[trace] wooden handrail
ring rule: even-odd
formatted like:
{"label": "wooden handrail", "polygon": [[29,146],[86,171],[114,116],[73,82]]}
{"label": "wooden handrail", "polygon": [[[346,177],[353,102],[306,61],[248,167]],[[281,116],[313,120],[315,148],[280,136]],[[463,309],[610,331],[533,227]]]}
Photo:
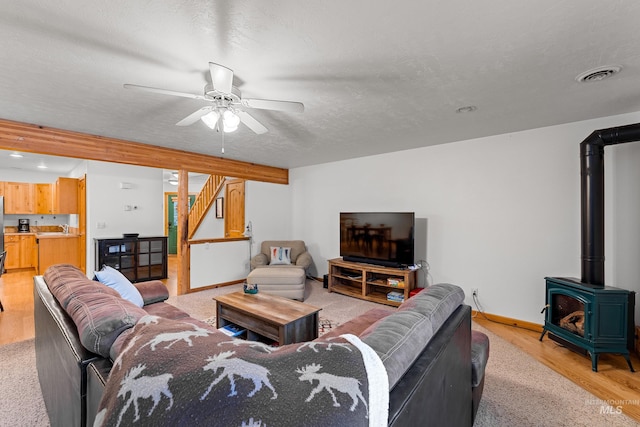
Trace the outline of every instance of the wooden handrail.
{"label": "wooden handrail", "polygon": [[189,211],[188,225],[188,238],[191,239],[202,222],[217,196],[220,192],[224,185],[225,177],[218,175],[210,175],[195,200]]}

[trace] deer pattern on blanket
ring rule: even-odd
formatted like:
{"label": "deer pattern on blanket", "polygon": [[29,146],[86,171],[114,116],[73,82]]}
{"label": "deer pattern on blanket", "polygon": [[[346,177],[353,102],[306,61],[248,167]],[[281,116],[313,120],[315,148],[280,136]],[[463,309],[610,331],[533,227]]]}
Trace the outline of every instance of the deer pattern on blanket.
{"label": "deer pattern on blanket", "polygon": [[180,321],[144,316],[134,327],[122,344],[122,351],[115,361],[106,385],[94,426],[155,425],[295,426],[332,425],[368,425],[369,410],[367,373],[359,350],[342,337],[334,337],[326,340],[272,347],[261,343],[232,339],[214,329]]}
{"label": "deer pattern on blanket", "polygon": [[118,392],[118,397],[125,398],[125,403],[118,416],[118,424],[120,424],[123,415],[133,402],[135,412],[134,415],[134,421],[140,420],[138,399],[152,398],[153,404],[148,415],[152,413],[159,403],[162,396],[166,396],[170,400],[166,410],[172,409],[173,401],[173,396],[169,390],[168,381],[174,377],[170,374],[164,374],[152,377],[147,376],[139,377],[146,367],[145,365],[138,365],[128,371],[121,382],[121,386]]}
{"label": "deer pattern on blanket", "polygon": [[277,399],[277,394],[270,382],[268,378],[269,371],[261,365],[251,363],[239,358],[230,358],[236,352],[232,351],[226,351],[211,357],[207,358],[208,364],[203,367],[203,370],[209,370],[216,372],[220,369],[222,370],[221,374],[210,384],[205,393],[201,396],[200,400],[204,400],[207,396],[213,387],[227,377],[230,383],[231,390],[228,396],[233,396],[237,395],[234,378],[236,376],[253,381],[254,389],[246,397],[253,397],[265,384],[273,393],[272,399]]}
{"label": "deer pattern on blanket", "polygon": [[295,371],[300,374],[299,381],[307,381],[311,383],[317,380],[319,384],[312,391],[305,401],[310,402],[316,394],[325,389],[332,396],[334,408],[340,406],[337,400],[334,390],[339,392],[348,394],[353,401],[349,411],[354,411],[360,399],[366,408],[367,405],[366,400],[362,394],[360,387],[361,382],[354,378],[342,378],[331,374],[319,372],[322,366],[314,363],[301,368]]}

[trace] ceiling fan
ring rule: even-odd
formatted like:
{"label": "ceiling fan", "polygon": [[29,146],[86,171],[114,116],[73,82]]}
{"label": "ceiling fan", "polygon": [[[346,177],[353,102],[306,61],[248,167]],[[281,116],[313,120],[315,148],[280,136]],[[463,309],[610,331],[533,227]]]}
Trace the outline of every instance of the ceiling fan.
{"label": "ceiling fan", "polygon": [[168,95],[208,101],[212,104],[203,107],[176,123],[177,126],[187,126],[201,120],[212,129],[220,129],[221,124],[224,132],[233,132],[241,122],[258,135],[267,132],[267,128],[247,112],[244,109],[262,109],[289,112],[304,112],[304,104],[297,102],[249,98],[243,98],[239,89],[232,84],[234,75],[232,70],[219,64],[209,62],[209,70],[212,82],[205,85],[203,95],[199,95],[163,89],[132,84],[124,84],[124,88],[143,90]]}

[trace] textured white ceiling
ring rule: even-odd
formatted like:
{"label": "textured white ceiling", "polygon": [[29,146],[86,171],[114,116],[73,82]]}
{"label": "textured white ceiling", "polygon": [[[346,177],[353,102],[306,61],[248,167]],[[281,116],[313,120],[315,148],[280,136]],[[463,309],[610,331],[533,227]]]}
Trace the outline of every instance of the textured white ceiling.
{"label": "textured white ceiling", "polygon": [[[207,103],[201,101],[124,89],[125,82],[200,95],[207,80],[208,61],[224,64],[235,71],[235,83],[246,97],[302,101],[307,109],[301,114],[252,109],[252,114],[270,130],[259,136],[241,125],[237,132],[226,135],[224,157],[288,168],[333,161],[551,125],[640,110],[640,3],[636,0],[538,0],[534,1],[476,0],[373,2],[369,0],[332,1],[286,0],[233,1],[25,0],[1,2],[0,10],[0,118],[8,119],[220,156],[222,136],[199,122],[186,128],[174,124]],[[623,71],[607,80],[585,84],[573,80],[582,71],[606,64],[622,65]],[[474,113],[456,114],[455,109],[468,105],[478,106]]]}

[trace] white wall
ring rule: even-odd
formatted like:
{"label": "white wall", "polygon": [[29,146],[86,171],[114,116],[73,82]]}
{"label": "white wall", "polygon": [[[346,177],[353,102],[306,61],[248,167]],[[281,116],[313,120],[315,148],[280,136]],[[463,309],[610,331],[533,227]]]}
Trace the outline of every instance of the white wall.
{"label": "white wall", "polygon": [[55,183],[56,179],[61,175],[48,172],[43,172],[39,170],[35,171],[22,170],[18,169],[0,169],[0,181],[35,183]]}
{"label": "white wall", "polygon": [[[94,268],[95,259],[93,238],[102,238],[121,237],[123,233],[138,233],[142,236],[164,236],[164,212],[162,170],[152,168],[93,161],[89,161],[87,168],[87,272],[90,276]],[[119,184],[123,182],[131,184],[131,189],[121,189]],[[133,208],[129,211],[125,211],[125,204]]]}
{"label": "white wall", "polygon": [[[608,226],[605,232],[607,243],[605,250],[605,276],[606,282],[618,287],[633,290],[640,295],[640,191],[638,187],[640,183],[640,142],[609,147],[605,148],[605,159],[610,161],[604,164],[608,171],[605,191],[610,194],[607,215],[611,220],[607,222]],[[635,319],[636,325],[640,324],[640,298],[636,294],[636,304]]]}
{"label": "white wall", "polygon": [[246,277],[249,271],[247,263],[248,257],[248,243],[245,241],[233,241],[221,243],[208,243],[191,245],[191,257],[190,288],[195,289],[212,285],[242,280]]}
{"label": "white wall", "polygon": [[265,240],[280,240],[299,239],[292,226],[291,193],[291,186],[285,185],[251,181],[247,181],[245,187],[245,223],[251,221],[253,233],[251,253],[254,255],[259,252],[261,242]]}
{"label": "white wall", "polygon": [[[327,273],[327,260],[339,256],[339,211],[415,211],[416,217],[428,219],[427,255],[433,283],[448,282],[460,285],[469,296],[471,288],[478,288],[480,301],[485,312],[543,324],[544,276],[580,277],[580,206],[579,143],[594,130],[640,122],[640,113],[636,113],[411,150],[290,170],[293,216],[292,235],[305,240],[310,249],[319,275]],[[616,167],[607,169],[606,179],[615,181],[616,192],[609,191],[607,219],[607,281],[609,285],[640,291],[640,232],[637,218],[640,213],[640,193],[636,189],[640,159],[640,142],[608,148],[604,158]]]}

